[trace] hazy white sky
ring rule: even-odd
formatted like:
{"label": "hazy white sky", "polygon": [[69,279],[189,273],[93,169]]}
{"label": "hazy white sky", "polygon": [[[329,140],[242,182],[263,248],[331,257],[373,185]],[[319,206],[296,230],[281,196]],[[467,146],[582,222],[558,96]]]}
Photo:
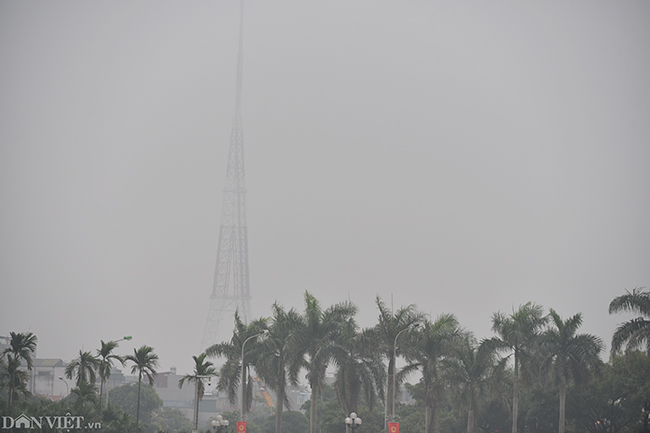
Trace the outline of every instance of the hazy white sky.
{"label": "hazy white sky", "polygon": [[[532,300],[567,317],[582,311],[583,329],[609,340],[616,324],[629,316],[608,316],[608,303],[627,289],[650,285],[650,5],[647,1],[489,2],[248,0],[245,7],[243,115],[245,136],[252,306],[254,317],[269,315],[272,301],[302,309],[302,293],[308,289],[326,306],[348,299],[360,306],[359,321],[364,327],[375,324],[377,295],[396,307],[413,303],[432,316],[450,312],[479,337],[490,336],[491,316]],[[95,350],[100,342],[133,334],[133,341],[121,343],[122,354],[147,343],[161,356],[161,371],[175,365],[185,374],[199,351],[212,287],[228,146],[233,117],[239,5],[235,0],[217,1],[103,1],[0,1],[0,335],[30,330],[39,336],[38,357],[74,358],[80,349]]]}

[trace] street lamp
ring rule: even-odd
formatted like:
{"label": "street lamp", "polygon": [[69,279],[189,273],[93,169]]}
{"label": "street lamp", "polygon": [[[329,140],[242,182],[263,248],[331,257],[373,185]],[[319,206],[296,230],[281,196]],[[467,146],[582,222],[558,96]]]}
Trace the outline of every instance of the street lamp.
{"label": "street lamp", "polygon": [[127,340],[127,341],[132,339],[134,337],[130,336],[124,336],[124,337],[118,340],[114,340],[114,342],[117,342],[115,343],[122,341]]}
{"label": "street lamp", "polygon": [[66,384],[67,392],[66,396],[67,395],[69,395],[69,386],[67,382],[67,380],[66,382],[62,376],[58,376],[60,377],[58,378]]}
{"label": "street lamp", "polygon": [[265,329],[264,331],[258,334],[251,336],[246,339],[242,345],[241,358],[241,421],[245,421],[245,372],[244,353],[245,344],[250,340],[262,336],[268,335],[269,331]]}
{"label": "street lamp", "polygon": [[216,419],[213,419],[211,422],[212,427],[215,431],[219,432],[223,429],[227,428],[229,424],[229,422],[227,419],[223,419],[222,415],[217,415]]}
{"label": "street lamp", "polygon": [[392,387],[392,403],[391,420],[394,421],[395,419],[395,410],[396,388],[396,366],[397,356],[396,354],[397,342],[399,335],[408,330],[414,330],[424,326],[421,322],[414,322],[399,332],[397,334],[394,341],[393,354],[394,366],[393,364]]}
{"label": "street lamp", "polygon": [[346,430],[346,432],[349,432],[360,426],[362,424],[362,420],[355,412],[351,412],[349,416],[345,418]]}

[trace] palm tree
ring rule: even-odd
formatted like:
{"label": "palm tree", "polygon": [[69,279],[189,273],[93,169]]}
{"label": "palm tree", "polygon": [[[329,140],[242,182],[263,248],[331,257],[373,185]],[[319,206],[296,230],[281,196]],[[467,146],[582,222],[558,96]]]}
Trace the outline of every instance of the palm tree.
{"label": "palm tree", "polygon": [[381,355],[375,350],[376,345],[372,336],[372,330],[368,329],[358,332],[355,321],[347,321],[341,337],[341,343],[335,352],[334,359],[336,369],[334,387],[340,404],[345,413],[358,412],[358,403],[362,393],[368,406],[372,408],[378,394],[383,400],[384,385],[386,378],[385,366],[382,362]]}
{"label": "palm tree", "polygon": [[411,305],[401,308],[395,312],[387,308],[378,296],[376,302],[379,312],[378,322],[373,331],[377,351],[388,361],[387,376],[386,409],[386,420],[394,419],[393,406],[393,398],[395,394],[393,390],[396,356],[401,353],[400,347],[396,341],[399,334],[408,330],[424,319],[424,314],[417,311],[415,305]]}
{"label": "palm tree", "polygon": [[24,360],[28,370],[32,370],[33,366],[33,356],[35,352],[37,344],[37,338],[32,332],[22,333],[10,332],[10,340],[9,345],[0,355],[1,362],[6,356],[7,360],[5,365],[8,384],[9,398],[9,410],[12,411],[13,398],[18,396],[17,392],[20,391],[24,396],[27,392],[27,384],[29,376],[26,372],[19,368]]}
{"label": "palm tree", "polygon": [[306,377],[311,389],[310,424],[310,433],[315,433],[317,417],[317,400],[323,386],[327,367],[332,359],[335,348],[340,340],[344,324],[351,321],[357,310],[355,306],[348,302],[337,304],[323,311],[317,299],[308,292],[304,292],[305,310],[303,318],[305,326],[300,328],[296,335],[297,343],[307,357],[304,364],[307,371]]}
{"label": "palm tree", "polygon": [[21,360],[11,354],[7,354],[6,357],[0,358],[0,387],[7,388],[8,398],[8,411],[10,416],[13,416],[13,405],[14,399],[19,397],[20,394],[27,395],[29,394],[27,386],[29,375],[25,370],[20,369],[21,364]]}
{"label": "palm tree", "polygon": [[28,370],[32,370],[33,366],[33,360],[32,356],[35,352],[37,344],[37,338],[32,332],[20,333],[10,332],[10,339],[9,346],[0,355],[0,359],[4,357],[5,355],[10,353],[14,355],[14,359],[21,360],[21,359],[25,361]]}
{"label": "palm tree", "polygon": [[88,382],[91,384],[95,384],[96,380],[97,372],[100,366],[100,360],[92,355],[90,352],[84,352],[80,350],[79,353],[79,357],[71,361],[65,368],[65,374],[67,378],[72,379],[76,370],[76,384],[78,387],[81,382]]}
{"label": "palm tree", "polygon": [[631,292],[627,291],[624,295],[619,296],[612,300],[609,306],[609,313],[630,312],[636,313],[642,316],[630,320],[619,325],[613,334],[611,346],[611,353],[616,354],[626,345],[626,354],[630,352],[644,346],[647,352],[650,353],[650,292],[646,291],[638,287]]}
{"label": "palm tree", "polygon": [[521,306],[509,316],[499,312],[493,314],[493,320],[492,330],[500,336],[489,340],[489,344],[496,349],[511,351],[514,359],[513,395],[512,414],[513,418],[512,433],[517,433],[517,423],[519,400],[519,388],[520,368],[525,369],[536,344],[539,332],[547,320],[543,316],[543,310],[541,306],[529,302]]}
{"label": "palm tree", "polygon": [[405,376],[416,369],[421,371],[425,394],[425,433],[431,433],[438,430],[437,404],[445,387],[444,379],[442,375],[442,360],[450,355],[453,345],[461,335],[461,330],[455,316],[451,314],[443,314],[437,318],[435,322],[425,321],[423,329],[417,333],[411,334],[406,348],[403,352],[408,363],[403,369],[400,376]]}
{"label": "palm tree", "polygon": [[[229,342],[218,343],[207,348],[205,352],[208,357],[225,357],[225,361],[219,371],[219,381],[216,388],[227,393],[230,403],[234,405],[237,401],[237,392],[242,384],[241,374],[242,368],[241,359],[242,351],[242,347],[247,340],[252,337],[259,334],[268,327],[267,319],[258,319],[247,325],[242,321],[238,311],[235,311],[233,336]],[[245,356],[243,390],[245,394],[243,399],[245,403],[240,411],[245,415],[252,405],[252,382],[249,378],[249,366],[253,364],[253,356]],[[250,346],[255,343],[254,338],[245,348],[249,353],[254,346]]]}
{"label": "palm tree", "polygon": [[125,365],[125,361],[124,357],[112,353],[113,350],[118,347],[118,343],[114,341],[110,341],[106,343],[101,339],[101,348],[97,350],[97,356],[99,359],[99,364],[98,371],[101,381],[100,385],[99,406],[101,412],[102,404],[102,400],[104,384],[110,379],[111,370],[114,361],[118,361],[123,366]]}
{"label": "palm tree", "polygon": [[478,345],[472,335],[466,335],[452,347],[451,356],[443,361],[446,379],[452,386],[457,396],[468,407],[467,426],[467,433],[474,433],[476,423],[475,414],[478,399],[499,382],[503,381],[506,359],[497,360],[494,350],[485,340]]}
{"label": "palm tree", "polygon": [[554,380],[559,386],[559,433],[564,433],[565,427],[565,416],[567,381],[572,378],[577,383],[584,382],[590,377],[591,373],[601,362],[599,356],[604,347],[601,338],[588,334],[576,334],[577,329],[582,325],[582,317],[580,312],[564,321],[552,308],[549,313],[551,320],[551,325],[542,336],[541,352],[543,355],[542,372],[550,371]]}
{"label": "palm tree", "polygon": [[213,367],[213,363],[209,361],[205,361],[207,354],[203,353],[198,356],[192,356],[195,364],[193,375],[185,375],[180,379],[178,385],[181,389],[185,382],[189,383],[194,382],[196,391],[195,399],[194,422],[194,430],[198,430],[198,413],[199,401],[201,401],[204,395],[205,388],[203,383],[203,379],[212,377],[217,375],[216,369]]}
{"label": "palm tree", "polygon": [[253,349],[253,356],[255,360],[255,369],[260,376],[276,394],[276,408],[275,431],[282,432],[282,415],[284,407],[290,409],[290,403],[286,391],[286,386],[290,383],[294,385],[298,385],[298,373],[303,365],[302,352],[296,343],[295,337],[298,329],[305,326],[304,321],[298,312],[293,309],[286,311],[276,302],[272,305],[273,314],[268,336]]}
{"label": "palm tree", "polygon": [[148,379],[150,385],[153,385],[154,379],[157,373],[156,369],[159,365],[159,359],[158,355],[154,353],[154,348],[144,345],[138,349],[134,349],[134,354],[126,356],[124,360],[133,362],[131,370],[131,374],[138,373],[138,390],[136,414],[136,433],[139,428],[140,402],[141,386],[143,375]]}

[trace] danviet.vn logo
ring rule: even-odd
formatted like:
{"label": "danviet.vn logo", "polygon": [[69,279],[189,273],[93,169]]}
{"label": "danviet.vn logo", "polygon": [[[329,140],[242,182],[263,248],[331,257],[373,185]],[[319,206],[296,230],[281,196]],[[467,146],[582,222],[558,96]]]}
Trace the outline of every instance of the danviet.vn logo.
{"label": "danviet.vn logo", "polygon": [[101,429],[101,422],[90,423],[86,423],[83,416],[75,416],[68,413],[63,416],[27,416],[22,414],[17,417],[2,416],[2,430],[17,428],[30,429],[60,429],[69,431],[74,430]]}

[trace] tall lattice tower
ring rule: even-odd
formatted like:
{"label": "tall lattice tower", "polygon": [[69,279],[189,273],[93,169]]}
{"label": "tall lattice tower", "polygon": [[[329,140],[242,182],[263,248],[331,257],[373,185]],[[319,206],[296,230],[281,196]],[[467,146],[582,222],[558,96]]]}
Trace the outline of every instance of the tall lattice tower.
{"label": "tall lattice tower", "polygon": [[241,100],[243,65],[243,22],[244,0],[240,5],[240,25],[237,67],[235,115],[231,135],[227,166],[226,185],[223,191],[223,204],[217,254],[215,273],[209,311],[202,343],[202,350],[217,342],[217,338],[221,337],[220,332],[223,320],[231,318],[236,309],[245,322],[250,314],[250,298],[247,226],[246,221],[244,152],[241,107]]}

